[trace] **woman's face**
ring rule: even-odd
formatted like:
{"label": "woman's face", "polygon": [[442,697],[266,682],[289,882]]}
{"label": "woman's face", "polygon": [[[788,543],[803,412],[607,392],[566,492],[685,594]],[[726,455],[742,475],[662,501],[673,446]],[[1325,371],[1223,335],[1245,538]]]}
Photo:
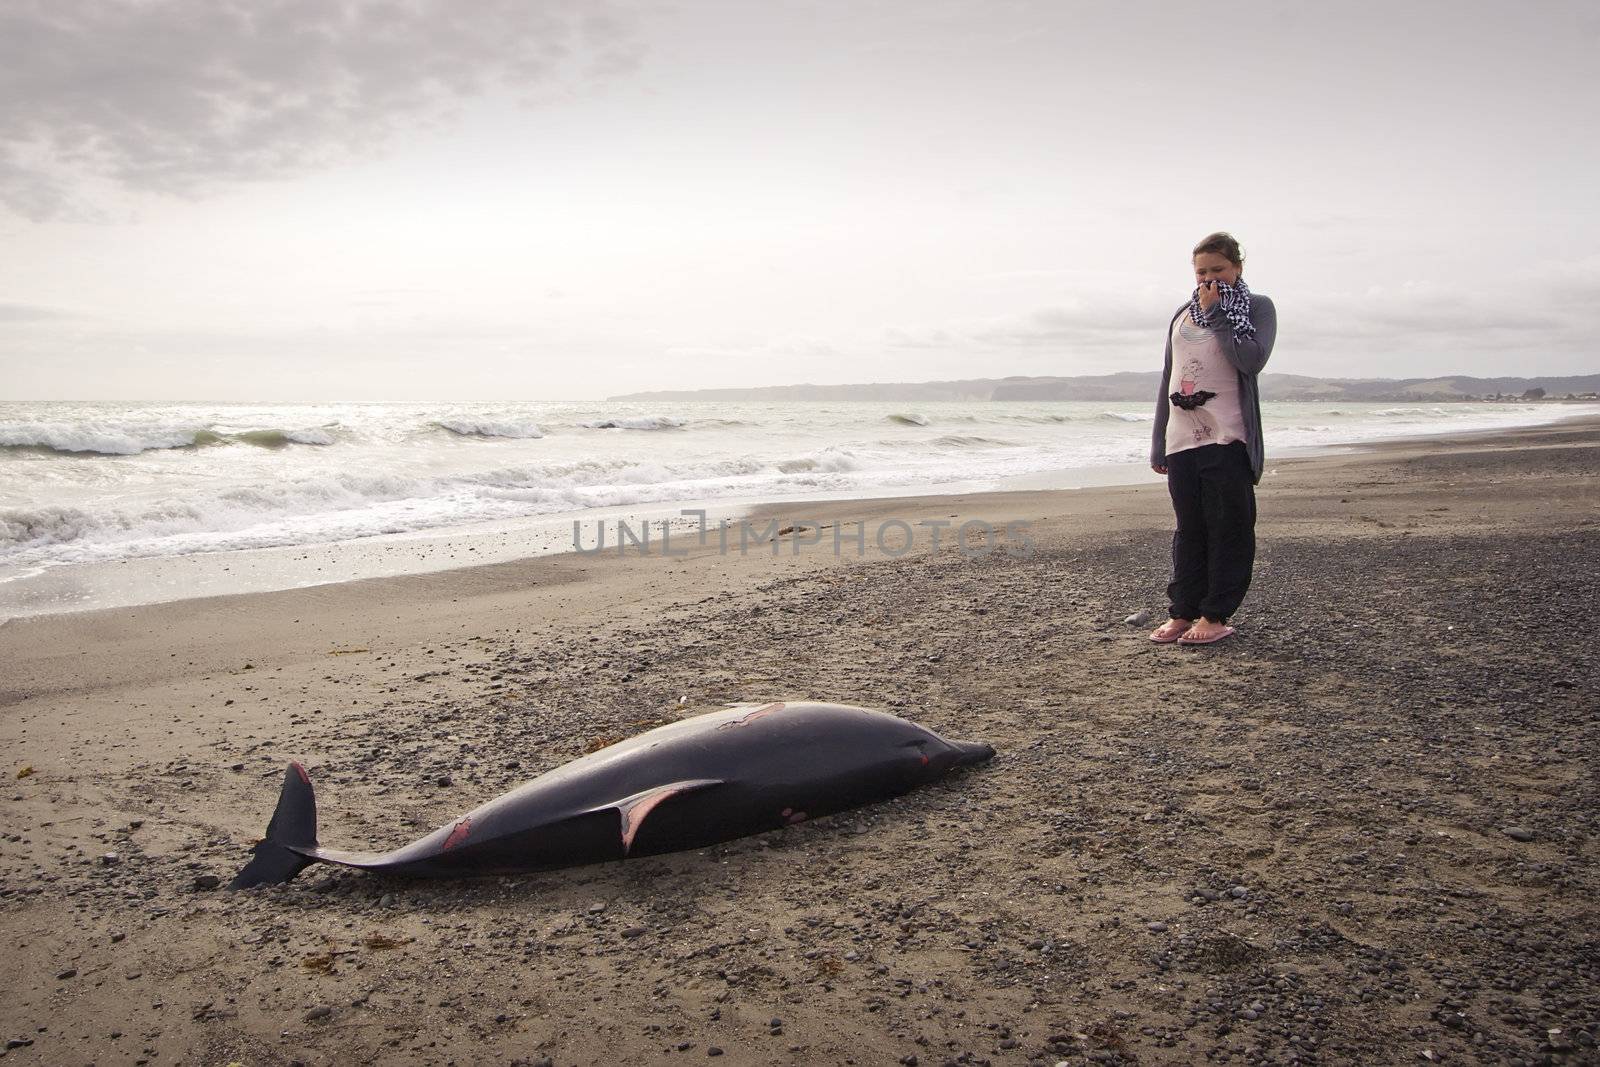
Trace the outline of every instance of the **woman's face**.
{"label": "woman's face", "polygon": [[1208,282],[1219,281],[1231,285],[1237,283],[1242,270],[1220,253],[1206,252],[1194,256],[1193,263],[1197,285],[1202,285]]}

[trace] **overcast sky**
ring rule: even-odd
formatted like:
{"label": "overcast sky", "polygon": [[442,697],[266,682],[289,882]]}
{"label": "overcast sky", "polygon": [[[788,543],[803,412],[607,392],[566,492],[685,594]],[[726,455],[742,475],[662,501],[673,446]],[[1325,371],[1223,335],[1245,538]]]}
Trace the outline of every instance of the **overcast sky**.
{"label": "overcast sky", "polygon": [[1250,286],[1275,298],[1282,328],[1270,370],[1336,376],[1600,373],[1590,319],[1600,300],[1600,82],[1593,75],[1600,11],[1594,3],[1231,3],[682,0],[672,3],[288,0],[9,0],[0,6],[0,399],[582,399],[635,389],[1106,372],[1157,368],[1166,316],[1190,291],[1189,248],[1211,229],[1230,229],[1244,242]]}

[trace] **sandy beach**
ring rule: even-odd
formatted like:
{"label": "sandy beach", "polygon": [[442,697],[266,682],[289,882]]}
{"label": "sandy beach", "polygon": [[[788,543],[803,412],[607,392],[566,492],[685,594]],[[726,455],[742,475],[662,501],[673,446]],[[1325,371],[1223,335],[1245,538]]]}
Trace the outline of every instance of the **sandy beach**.
{"label": "sandy beach", "polygon": [[[562,554],[439,573],[23,619],[0,625],[0,724],[8,792],[0,855],[0,922],[11,963],[0,1001],[7,1064],[606,1064],[680,1062],[838,1064],[1597,1062],[1600,1033],[1600,662],[1589,623],[1600,578],[1600,419],[1269,463],[1259,493],[1260,558],[1235,639],[1210,649],[1154,647],[1127,615],[1162,612],[1171,514],[1164,484],[773,506],[753,521],[820,520],[820,544],[739,553],[677,540],[688,554]],[[594,747],[727,702],[830,700],[884,709],[999,750],[995,760],[889,803],[698,852],[479,882],[403,882],[318,865],[281,888],[225,891],[269,818],[287,760],[303,760],[317,783],[324,844],[390,848]],[[955,525],[1024,523],[1033,553],[953,551]],[[872,535],[892,520],[914,533],[911,552],[884,553]]]}

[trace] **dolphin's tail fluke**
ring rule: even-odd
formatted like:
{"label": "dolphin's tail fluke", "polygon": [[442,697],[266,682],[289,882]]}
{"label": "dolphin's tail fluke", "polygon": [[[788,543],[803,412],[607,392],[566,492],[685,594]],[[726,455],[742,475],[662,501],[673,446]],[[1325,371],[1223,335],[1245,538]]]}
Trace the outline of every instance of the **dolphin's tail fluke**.
{"label": "dolphin's tail fluke", "polygon": [[263,839],[256,844],[253,858],[228,886],[233,889],[288,882],[313,861],[304,854],[317,848],[317,821],[315,795],[307,772],[299,762],[292,762],[288,768],[278,803]]}

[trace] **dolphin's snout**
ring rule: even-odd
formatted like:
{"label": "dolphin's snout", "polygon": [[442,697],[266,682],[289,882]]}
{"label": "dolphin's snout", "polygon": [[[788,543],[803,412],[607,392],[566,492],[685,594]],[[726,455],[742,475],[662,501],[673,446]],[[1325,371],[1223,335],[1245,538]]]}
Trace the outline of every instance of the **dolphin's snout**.
{"label": "dolphin's snout", "polygon": [[983,743],[970,743],[954,742],[953,746],[959,754],[956,762],[956,766],[970,766],[986,761],[995,755],[995,749],[990,745]]}

